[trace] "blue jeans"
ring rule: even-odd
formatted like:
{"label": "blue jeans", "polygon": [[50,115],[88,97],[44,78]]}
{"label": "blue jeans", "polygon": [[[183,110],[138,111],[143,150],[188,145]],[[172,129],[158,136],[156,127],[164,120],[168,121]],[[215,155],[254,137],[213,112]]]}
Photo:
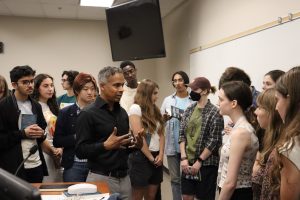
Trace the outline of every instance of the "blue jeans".
{"label": "blue jeans", "polygon": [[180,155],[179,153],[173,156],[167,156],[168,167],[171,179],[171,186],[172,190],[173,200],[180,200],[182,199],[181,194],[181,186],[180,169]]}
{"label": "blue jeans", "polygon": [[66,182],[85,182],[89,172],[88,163],[86,162],[78,162],[74,161],[73,165],[71,168],[67,169],[64,170],[63,175],[63,181]]}

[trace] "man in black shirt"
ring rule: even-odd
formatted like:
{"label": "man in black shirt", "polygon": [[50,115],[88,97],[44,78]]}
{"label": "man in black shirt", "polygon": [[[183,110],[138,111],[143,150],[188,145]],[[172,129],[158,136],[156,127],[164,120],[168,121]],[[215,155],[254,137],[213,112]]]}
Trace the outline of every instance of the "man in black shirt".
{"label": "man in black shirt", "polygon": [[129,133],[129,120],[126,111],[120,106],[119,102],[123,92],[123,88],[125,80],[121,69],[114,67],[106,67],[100,71],[98,77],[99,83],[99,87],[101,91],[100,96],[97,97],[95,102],[82,110],[77,120],[76,143],[76,155],[81,159],[87,158],[89,167],[91,171],[86,181],[104,181],[108,183],[111,193],[119,193],[122,199],[131,199],[131,186],[129,177],[127,173],[128,167],[127,163],[128,155],[133,148],[134,147],[142,147],[142,140],[140,135],[132,137],[133,136]]}

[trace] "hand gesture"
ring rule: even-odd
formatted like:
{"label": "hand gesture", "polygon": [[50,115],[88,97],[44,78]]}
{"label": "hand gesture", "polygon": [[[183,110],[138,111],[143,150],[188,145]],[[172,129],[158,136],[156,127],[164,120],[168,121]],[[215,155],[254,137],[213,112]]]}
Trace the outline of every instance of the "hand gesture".
{"label": "hand gesture", "polygon": [[163,121],[166,122],[172,118],[173,117],[169,115],[168,112],[165,112],[162,117],[163,117]]}
{"label": "hand gesture", "polygon": [[131,134],[129,133],[121,136],[117,136],[117,129],[118,128],[114,127],[113,131],[109,137],[104,143],[104,147],[106,150],[110,150],[122,148],[126,148],[125,146],[129,144],[130,144],[131,138],[130,139]]}
{"label": "hand gesture", "polygon": [[131,131],[130,142],[130,146],[127,147],[130,148],[136,148],[141,149],[143,145],[143,141],[144,129],[142,128],[135,136],[132,131],[131,129],[130,133]]}
{"label": "hand gesture", "polygon": [[39,138],[43,137],[45,132],[43,132],[45,131],[36,124],[32,124],[34,125],[31,125],[27,127],[24,129],[25,135],[29,138],[36,139],[34,138]]}

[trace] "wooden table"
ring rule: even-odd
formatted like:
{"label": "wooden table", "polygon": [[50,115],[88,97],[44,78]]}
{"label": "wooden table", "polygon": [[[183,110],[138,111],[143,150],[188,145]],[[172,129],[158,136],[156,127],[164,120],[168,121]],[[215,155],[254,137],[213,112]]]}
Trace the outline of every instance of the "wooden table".
{"label": "wooden table", "polygon": [[[110,192],[107,183],[103,182],[89,182],[87,183],[95,184],[97,187],[98,192],[103,193],[108,193]],[[32,183],[33,186],[37,188],[38,188],[42,185],[55,185],[72,184],[76,184],[79,182],[46,182],[42,183]],[[57,195],[62,194],[62,191],[43,191],[42,190],[41,195]],[[82,181],[81,183],[83,183]]]}

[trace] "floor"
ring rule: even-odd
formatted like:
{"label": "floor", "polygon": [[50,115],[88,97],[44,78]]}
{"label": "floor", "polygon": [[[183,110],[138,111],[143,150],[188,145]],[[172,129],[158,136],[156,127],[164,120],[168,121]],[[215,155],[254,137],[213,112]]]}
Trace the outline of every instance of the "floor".
{"label": "floor", "polygon": [[161,185],[161,190],[162,200],[172,200],[172,193],[171,188],[170,177],[165,171],[163,174],[163,181]]}
{"label": "floor", "polygon": [[[161,190],[162,200],[172,200],[172,194],[170,182],[170,178],[169,173],[168,175],[165,171],[163,174],[163,181],[161,185]],[[216,200],[218,199],[218,191],[216,194]]]}

